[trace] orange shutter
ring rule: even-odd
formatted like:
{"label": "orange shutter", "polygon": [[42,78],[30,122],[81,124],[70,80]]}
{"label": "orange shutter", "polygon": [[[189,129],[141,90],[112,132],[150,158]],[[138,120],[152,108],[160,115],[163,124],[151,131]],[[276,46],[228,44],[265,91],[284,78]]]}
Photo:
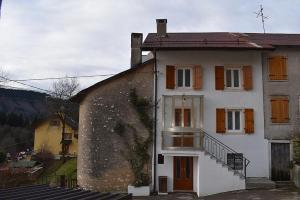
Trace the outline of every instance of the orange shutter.
{"label": "orange shutter", "polygon": [[215,89],[218,90],[224,90],[224,66],[215,66]]}
{"label": "orange shutter", "polygon": [[252,77],[252,67],[250,66],[244,66],[243,69],[244,86],[244,89],[247,90],[251,90],[252,88],[252,82],[253,84]]}
{"label": "orange shutter", "polygon": [[271,99],[271,107],[272,115],[271,119],[272,123],[285,123],[289,122],[289,102],[288,98],[278,98],[274,99]]}
{"label": "orange shutter", "polygon": [[221,108],[217,108],[216,111],[216,132],[219,133],[224,133],[226,132],[225,121],[225,109]]}
{"label": "orange shutter", "polygon": [[254,133],[254,110],[252,109],[245,109],[245,133]]}
{"label": "orange shutter", "polygon": [[166,88],[169,89],[174,89],[175,87],[175,66],[167,65],[166,68]]}
{"label": "orange shutter", "polygon": [[287,78],[287,71],[286,62],[286,58],[282,56],[276,56],[269,58],[269,79],[272,80],[286,80]]}
{"label": "orange shutter", "polygon": [[184,127],[190,127],[191,125],[191,110],[189,109],[184,109]]}
{"label": "orange shutter", "polygon": [[200,65],[196,65],[195,67],[194,65],[193,72],[193,83],[194,83],[193,85],[195,90],[200,90],[202,87],[202,67]]}

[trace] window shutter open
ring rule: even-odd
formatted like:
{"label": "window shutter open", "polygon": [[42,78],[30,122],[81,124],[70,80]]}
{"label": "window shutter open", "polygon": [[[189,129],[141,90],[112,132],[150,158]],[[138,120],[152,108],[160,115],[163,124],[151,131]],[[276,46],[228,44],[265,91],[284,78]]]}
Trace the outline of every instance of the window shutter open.
{"label": "window shutter open", "polygon": [[224,90],[224,66],[215,66],[215,89],[218,90]]}
{"label": "window shutter open", "polygon": [[225,121],[225,109],[221,108],[217,108],[216,111],[216,132],[219,133],[224,133],[226,132]]}
{"label": "window shutter open", "polygon": [[252,75],[252,66],[244,66],[243,69],[244,86],[244,89],[247,90],[251,90],[253,86]]}
{"label": "window shutter open", "polygon": [[166,88],[169,89],[174,89],[175,87],[175,66],[167,65],[166,68]]}
{"label": "window shutter open", "polygon": [[194,65],[193,72],[193,86],[195,90],[199,90],[202,89],[202,67],[200,65],[196,65],[195,67]]}
{"label": "window shutter open", "polygon": [[251,134],[249,133],[254,133],[254,110],[252,109],[245,109],[245,133]]}

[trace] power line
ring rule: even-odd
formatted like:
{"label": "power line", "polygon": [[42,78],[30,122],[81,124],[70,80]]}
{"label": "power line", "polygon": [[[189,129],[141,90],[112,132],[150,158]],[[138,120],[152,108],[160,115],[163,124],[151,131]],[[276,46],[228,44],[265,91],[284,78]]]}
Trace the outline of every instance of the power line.
{"label": "power line", "polygon": [[0,75],[0,77],[8,81],[17,83],[25,86],[40,90],[46,92],[50,94],[53,94],[53,92],[49,90],[44,89],[28,84],[24,83],[14,80],[12,80]]}
{"label": "power line", "polygon": [[103,77],[117,75],[115,74],[103,74],[99,75],[87,75],[77,76],[73,76],[57,77],[52,77],[40,78],[36,78],[20,79],[16,79],[11,81],[18,81],[22,82],[29,81],[35,81],[52,80],[63,79],[80,78],[86,78],[99,77]]}

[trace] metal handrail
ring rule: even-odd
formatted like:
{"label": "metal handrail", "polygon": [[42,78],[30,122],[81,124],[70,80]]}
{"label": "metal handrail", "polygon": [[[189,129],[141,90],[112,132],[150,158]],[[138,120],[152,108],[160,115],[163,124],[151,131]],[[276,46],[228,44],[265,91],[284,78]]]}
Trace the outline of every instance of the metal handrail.
{"label": "metal handrail", "polygon": [[[175,150],[191,150],[195,149],[199,150],[203,150],[212,157],[213,157],[217,160],[216,161],[221,163],[240,175],[241,177],[246,178],[247,174],[247,166],[249,165],[250,161],[240,153],[239,153],[231,148],[212,136],[201,129],[197,129],[199,130],[193,131],[193,132],[189,130],[187,131],[182,130],[180,131],[171,131],[171,133],[179,133],[181,132],[183,134],[187,132],[188,133],[194,133],[193,138],[199,141],[197,147],[195,143],[193,147],[166,147],[164,143],[165,139],[162,139],[162,147],[166,149]],[[180,135],[173,135],[170,137],[174,138],[179,137],[183,137]],[[164,132],[166,131],[163,131],[163,135],[162,135],[164,138]],[[200,135],[195,135],[195,133],[197,133]],[[193,136],[188,136],[191,137]]]}
{"label": "metal handrail", "polygon": [[[203,130],[202,129],[203,137],[203,147],[204,151],[214,158],[219,162],[220,162],[228,167],[243,177],[246,178],[247,174],[247,166],[249,165],[250,161],[245,157],[223,143],[210,135]],[[228,154],[233,154],[233,163],[228,163]],[[237,160],[242,160],[242,165],[236,165],[236,156],[241,158],[237,158]]]}

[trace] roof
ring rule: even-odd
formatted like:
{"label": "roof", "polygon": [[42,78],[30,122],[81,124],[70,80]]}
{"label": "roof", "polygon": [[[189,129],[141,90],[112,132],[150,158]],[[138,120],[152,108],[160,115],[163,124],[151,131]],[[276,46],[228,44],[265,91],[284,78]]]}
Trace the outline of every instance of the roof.
{"label": "roof", "polygon": [[146,38],[142,46],[142,50],[148,51],[154,49],[221,49],[236,49],[263,50],[261,49],[271,50],[276,48],[276,46],[300,46],[300,34],[292,34],[270,33],[262,34],[264,33],[242,33],[220,32],[203,32],[199,33],[167,33],[167,37],[160,37],[155,33],[149,33]]}
{"label": "roof", "polygon": [[71,189],[55,187],[51,187],[46,185],[33,185],[31,186],[16,187],[14,188],[0,189],[0,199],[6,200],[29,199],[50,199],[63,200],[68,199],[77,200],[81,199],[90,200],[106,199],[107,200],[132,200],[132,194],[120,193],[112,193],[104,192],[106,193],[95,192],[79,189]]}
{"label": "roof", "polygon": [[121,72],[115,75],[101,81],[81,91],[71,98],[71,101],[77,102],[79,103],[84,99],[86,95],[95,89],[100,87],[106,84],[119,78],[127,75],[135,71],[141,67],[145,66],[154,62],[154,59],[150,59],[142,63],[132,67],[127,70]]}
{"label": "roof", "polygon": [[[76,130],[78,130],[78,121],[75,120],[68,116],[66,116],[65,119],[65,123],[73,129]],[[39,120],[33,124],[34,129],[35,128],[42,124],[43,123],[50,119],[54,119],[58,117],[54,115],[51,115],[49,116]]]}

